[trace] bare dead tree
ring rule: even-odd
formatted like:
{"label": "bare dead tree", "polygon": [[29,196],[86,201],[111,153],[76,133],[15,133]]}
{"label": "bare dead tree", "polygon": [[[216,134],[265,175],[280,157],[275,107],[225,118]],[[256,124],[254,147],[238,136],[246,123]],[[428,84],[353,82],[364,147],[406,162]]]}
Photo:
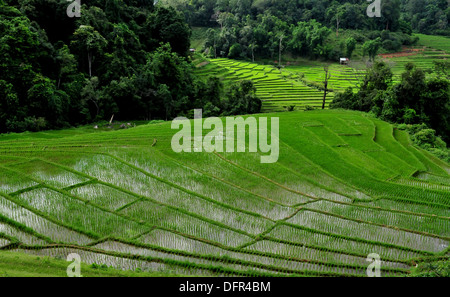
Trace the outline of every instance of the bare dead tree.
{"label": "bare dead tree", "polygon": [[338,12],[336,15],[336,35],[338,38],[339,34],[339,27],[340,23],[339,14]]}

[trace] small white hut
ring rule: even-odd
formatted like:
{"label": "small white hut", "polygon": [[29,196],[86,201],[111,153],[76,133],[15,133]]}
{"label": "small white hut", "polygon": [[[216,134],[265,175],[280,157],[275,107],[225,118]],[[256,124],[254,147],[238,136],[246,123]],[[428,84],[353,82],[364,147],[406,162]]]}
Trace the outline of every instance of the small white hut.
{"label": "small white hut", "polygon": [[348,65],[349,61],[350,61],[349,58],[340,58],[340,64],[343,65]]}

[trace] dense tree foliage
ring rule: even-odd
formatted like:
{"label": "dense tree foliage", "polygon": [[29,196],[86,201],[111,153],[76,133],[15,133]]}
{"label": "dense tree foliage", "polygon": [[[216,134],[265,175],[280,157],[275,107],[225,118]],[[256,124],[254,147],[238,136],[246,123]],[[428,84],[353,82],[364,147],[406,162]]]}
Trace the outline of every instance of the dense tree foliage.
{"label": "dense tree foliage", "polygon": [[449,2],[446,0],[402,0],[402,17],[405,23],[411,25],[412,29],[418,32],[426,34],[439,34],[449,36],[450,34],[450,11]]}
{"label": "dense tree foliage", "polygon": [[217,79],[206,83],[194,77],[189,54],[191,30],[180,13],[169,7],[154,7],[151,0],[115,0],[82,2],[81,18],[69,18],[66,12],[68,4],[65,0],[0,0],[0,132],[49,129],[109,119],[114,115],[119,120],[158,119],[170,119],[180,115],[188,115],[193,108],[207,108],[210,115],[229,114],[235,112],[246,113],[259,111],[260,102],[254,95],[253,85],[249,82],[225,91]]}
{"label": "dense tree foliage", "polygon": [[[357,44],[363,46],[370,58],[380,50],[391,51],[399,51],[403,45],[410,45],[418,40],[410,35],[413,31],[433,33],[438,26],[441,33],[448,32],[448,7],[439,0],[423,0],[425,7],[438,14],[440,20],[437,25],[431,21],[413,20],[411,16],[415,6],[411,6],[407,1],[395,0],[382,0],[381,5],[381,18],[371,18],[367,16],[368,1],[320,0],[286,0],[280,1],[256,0],[160,0],[159,5],[171,5],[183,12],[187,21],[193,26],[203,26],[211,28],[208,33],[205,49],[211,57],[253,58],[257,57],[278,60],[281,52],[289,52],[297,56],[335,60],[343,56],[352,54]],[[354,43],[350,43],[350,51],[345,40],[338,40],[341,30],[346,30],[347,34],[353,34]],[[336,38],[332,33],[336,30]]]}
{"label": "dense tree foliage", "polygon": [[243,22],[248,18],[255,20],[261,15],[271,15],[289,24],[314,20],[330,28],[335,28],[363,30],[388,30],[395,31],[400,30],[406,32],[413,30],[423,33],[436,33],[449,34],[449,28],[450,12],[447,0],[383,0],[381,4],[382,13],[381,18],[370,19],[366,17],[367,1],[351,0],[285,0],[281,1],[259,0],[159,0],[164,5],[170,5],[184,12],[187,21],[194,26],[203,26],[210,27],[220,18],[223,13],[229,14]]}

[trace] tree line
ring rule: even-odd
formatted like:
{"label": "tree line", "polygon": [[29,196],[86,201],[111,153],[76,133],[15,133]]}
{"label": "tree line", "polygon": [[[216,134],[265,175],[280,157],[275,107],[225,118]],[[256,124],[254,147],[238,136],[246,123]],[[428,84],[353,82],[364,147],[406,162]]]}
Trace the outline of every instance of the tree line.
{"label": "tree line", "polygon": [[136,120],[171,119],[179,115],[189,116],[192,109],[207,107],[207,113],[214,115],[227,115],[235,112],[244,113],[259,112],[261,103],[255,94],[255,88],[251,82],[242,82],[226,89],[218,79],[213,77],[205,81],[196,77],[189,53],[191,30],[181,14],[172,8],[154,7],[152,0],[93,0],[82,4],[81,18],[69,18],[66,13],[68,3],[64,0],[0,0],[0,132],[36,131],[83,124],[108,119],[113,115],[119,120]]}
{"label": "tree line", "polygon": [[[371,59],[381,50],[392,52],[401,50],[402,46],[415,44],[419,39],[410,35],[413,31],[425,33],[448,33],[448,20],[450,20],[450,11],[446,0],[411,1],[383,0],[381,8],[382,13],[380,18],[368,18],[367,13],[368,2],[364,1],[287,0],[283,1],[245,0],[160,0],[159,5],[171,5],[184,13],[185,18],[190,25],[209,27],[204,51],[211,57],[222,57],[250,59],[267,58],[279,60],[281,52],[311,58],[321,58],[335,61],[344,56],[350,57],[353,51],[349,53],[347,43],[361,44],[362,55]],[[416,14],[420,6],[422,10],[420,14]],[[339,37],[344,32],[344,38]]]}
{"label": "tree line", "polygon": [[450,11],[447,0],[381,0],[382,18],[367,18],[366,11],[368,5],[367,1],[357,0],[285,0],[281,1],[259,0],[159,0],[160,4],[172,6],[183,12],[188,23],[193,26],[211,27],[221,18],[221,14],[231,14],[241,21],[247,18],[255,20],[261,15],[271,15],[290,24],[295,24],[299,22],[307,22],[313,19],[330,28],[339,27],[343,29],[366,30],[385,30],[396,31],[400,29],[404,31],[413,30],[420,33],[450,35],[449,29]]}

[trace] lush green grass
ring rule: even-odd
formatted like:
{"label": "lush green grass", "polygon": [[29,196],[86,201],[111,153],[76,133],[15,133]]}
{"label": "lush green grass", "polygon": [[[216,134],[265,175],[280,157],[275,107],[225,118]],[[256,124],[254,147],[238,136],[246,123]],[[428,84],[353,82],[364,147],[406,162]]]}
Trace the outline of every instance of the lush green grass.
{"label": "lush green grass", "polygon": [[[72,263],[64,260],[50,257],[39,257],[17,252],[4,251],[0,251],[0,277],[67,277],[67,266]],[[80,270],[82,277],[156,277],[183,276],[180,275],[165,273],[121,270],[103,266],[101,264],[97,265],[88,265],[81,262]]]}
{"label": "lush green grass", "polygon": [[201,51],[203,47],[206,40],[206,32],[208,28],[202,27],[193,27],[192,29],[191,44],[191,48],[193,48],[197,50],[197,51]]}
{"label": "lush green grass", "polygon": [[394,76],[394,81],[397,82],[401,80],[401,75],[405,70],[405,65],[408,63],[413,63],[420,68],[424,70],[432,70],[434,66],[433,61],[448,59],[450,54],[449,38],[441,36],[435,36],[420,34],[414,34],[420,38],[418,45],[411,48],[413,49],[420,50],[415,54],[402,57],[392,57],[384,59],[392,69]]}
{"label": "lush green grass", "polygon": [[443,51],[450,54],[450,40],[448,37],[442,36],[437,36],[421,34],[414,34],[420,38],[419,43],[419,45],[421,45],[438,50]]}
{"label": "lush green grass", "polygon": [[[447,257],[450,238],[450,166],[412,146],[408,136],[390,125],[359,112],[332,110],[262,114],[255,117],[275,116],[280,118],[280,154],[277,164],[260,164],[261,153],[175,153],[171,147],[171,139],[175,132],[168,121],[112,131],[98,131],[92,127],[35,133],[12,134],[0,137],[0,248],[42,257],[66,258],[68,253],[78,253],[86,264],[103,264],[117,268],[172,274],[216,276],[323,275],[365,275],[367,254],[375,252],[381,255],[383,275],[404,276],[416,262],[427,257]],[[267,69],[263,66],[241,63],[236,72],[246,74],[244,67]],[[30,273],[50,274],[50,271],[34,268],[38,263],[30,264]],[[273,89],[288,82],[281,78],[273,83]],[[234,61],[218,60],[223,64],[236,65]],[[156,137],[157,145],[151,146]]]}
{"label": "lush green grass", "polygon": [[429,262],[426,262],[418,264],[417,267],[413,268],[410,276],[413,277],[450,277],[450,262],[448,261],[434,261]]}

